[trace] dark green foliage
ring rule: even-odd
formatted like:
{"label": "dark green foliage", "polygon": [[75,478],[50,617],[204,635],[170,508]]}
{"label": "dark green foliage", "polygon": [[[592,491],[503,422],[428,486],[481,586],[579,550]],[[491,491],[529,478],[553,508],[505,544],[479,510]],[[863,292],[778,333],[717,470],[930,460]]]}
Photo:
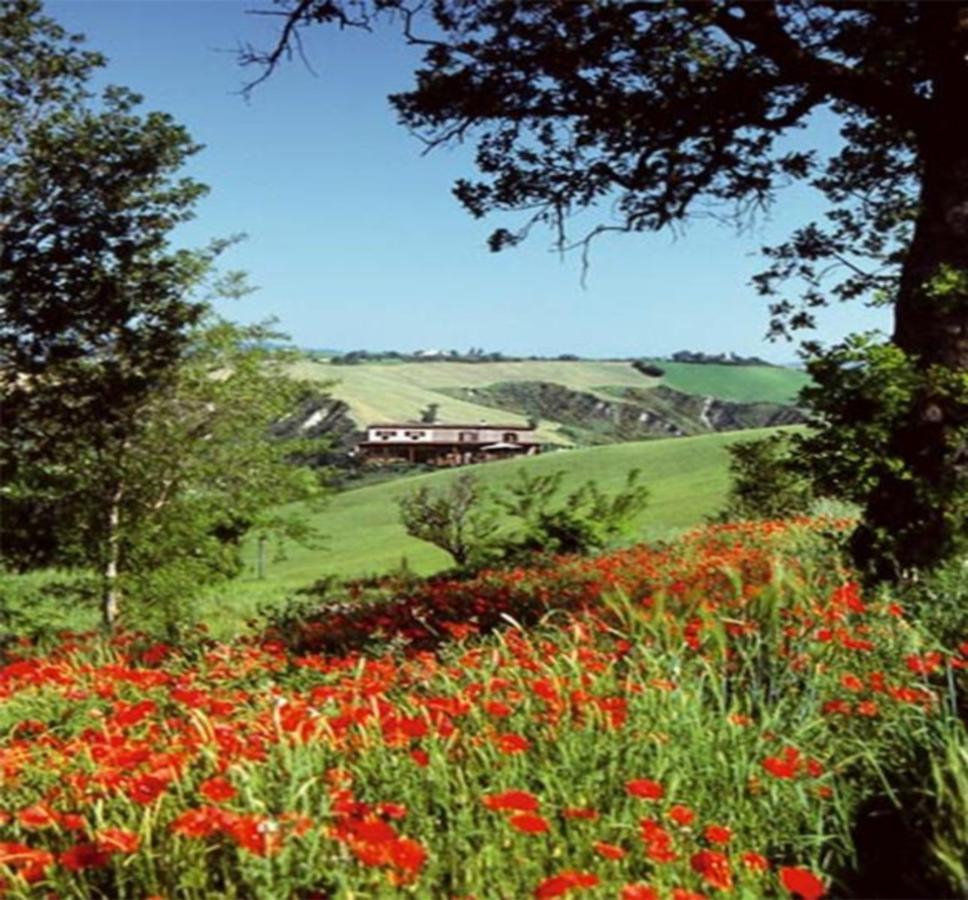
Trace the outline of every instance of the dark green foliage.
{"label": "dark green foliage", "polygon": [[420,414],[420,422],[426,424],[432,424],[438,421],[439,403],[430,403],[427,407],[422,410]]}
{"label": "dark green foliage", "polygon": [[18,0],[0,5],[0,388],[3,398],[3,428],[0,432],[0,524],[5,565],[24,570],[50,565],[79,568],[99,579],[104,621],[110,627],[120,613],[123,594],[170,611],[174,599],[186,604],[205,586],[237,573],[239,539],[251,528],[282,530],[295,538],[306,531],[299,523],[264,513],[266,506],[319,493],[318,477],[289,464],[288,456],[301,448],[270,440],[269,426],[307,398],[307,387],[287,379],[279,367],[289,358],[269,349],[273,335],[263,327],[239,328],[207,317],[211,298],[240,296],[248,290],[240,273],[214,275],[214,261],[233,241],[217,241],[199,252],[172,248],[174,228],[189,219],[205,187],[179,173],[198,147],[167,114],[139,112],[140,97],[114,86],[95,96],[89,83],[102,58],[78,49],[79,39],[69,37],[31,0]]}
{"label": "dark green foliage", "polygon": [[[968,419],[957,429],[944,424],[962,418],[968,405],[968,375],[938,365],[925,370],[900,347],[865,336],[855,336],[815,357],[808,367],[815,384],[803,390],[803,397],[813,411],[817,427],[795,441],[801,466],[810,471],[819,492],[878,509],[878,516],[863,523],[852,539],[854,557],[869,576],[895,578],[923,566],[963,558],[968,549],[968,468],[949,463],[963,455],[968,444]],[[926,443],[917,468],[909,461],[910,445]],[[924,442],[924,432],[934,433]]]}
{"label": "dark green foliage", "polygon": [[[204,304],[190,293],[221,246],[200,254],[170,249],[171,229],[188,218],[204,187],[176,173],[197,148],[184,129],[162,113],[138,114],[138,96],[118,87],[93,97],[87,83],[104,60],[82,50],[30,0],[18,0],[0,7],[0,235],[0,391],[3,397],[3,428],[0,432],[4,549],[26,565],[84,560],[107,529],[107,518],[65,536],[57,521],[66,514],[61,501],[81,485],[107,499],[115,490],[110,457],[122,441],[139,406],[166,378],[171,365],[184,350],[187,330],[200,319]],[[101,484],[87,463],[98,461]],[[14,513],[29,504],[29,519]]]}
{"label": "dark green foliage", "polygon": [[791,456],[791,439],[789,435],[777,434],[760,440],[737,442],[728,447],[731,482],[726,506],[717,518],[721,520],[781,519],[807,513],[815,498],[812,488],[802,469]]}
{"label": "dark green foliage", "polygon": [[643,360],[636,360],[632,362],[633,368],[645,375],[651,377],[661,377],[665,375],[665,370],[653,363]]}
{"label": "dark green foliage", "polygon": [[695,364],[731,365],[746,366],[769,366],[772,364],[756,356],[744,357],[733,352],[712,354],[699,351],[682,350],[671,354],[670,359],[675,362]]}

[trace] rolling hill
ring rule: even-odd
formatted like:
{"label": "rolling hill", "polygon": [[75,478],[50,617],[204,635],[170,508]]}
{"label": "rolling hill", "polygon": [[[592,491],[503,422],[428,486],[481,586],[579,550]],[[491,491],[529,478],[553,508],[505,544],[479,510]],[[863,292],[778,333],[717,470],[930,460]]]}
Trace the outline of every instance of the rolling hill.
{"label": "rolling hill", "polygon": [[[777,405],[790,403],[807,378],[802,372],[782,367],[659,363],[667,372],[663,378],[645,376],[625,361],[412,362],[335,365],[309,359],[294,365],[294,375],[329,384],[331,395],[347,405],[348,414],[358,428],[372,422],[418,420],[422,410],[436,403],[440,422],[504,421],[522,426],[531,415],[539,419],[538,438],[549,444],[584,445],[675,434],[698,434],[722,429],[696,415],[692,394],[711,398],[721,404],[757,404],[773,406],[720,418],[736,423],[731,427],[751,427],[785,423],[775,415]],[[646,425],[629,427],[637,419]],[[670,402],[681,409],[670,411]]]}
{"label": "rolling hill", "polygon": [[809,376],[801,370],[777,366],[751,366],[708,364],[697,364],[660,361],[656,363],[666,371],[661,382],[684,393],[707,395],[726,400],[745,402],[770,402],[787,404],[793,402],[799,389],[809,383]]}
{"label": "rolling hill", "polygon": [[398,520],[397,499],[419,485],[440,486],[471,470],[485,485],[498,486],[524,465],[532,473],[566,470],[565,488],[593,478],[605,489],[618,489],[629,469],[639,467],[651,493],[650,504],[636,523],[630,540],[655,539],[696,524],[720,508],[728,486],[726,447],[733,442],[773,433],[774,429],[618,444],[600,447],[552,452],[539,456],[419,475],[336,494],[326,509],[311,518],[327,536],[324,548],[315,550],[295,545],[284,546],[285,559],[274,561],[271,548],[264,581],[255,579],[255,546],[250,543],[245,549],[246,575],[234,584],[232,592],[238,600],[248,592],[270,598],[329,574],[350,578],[389,571],[405,557],[410,567],[424,575],[449,566],[449,558],[440,550],[407,536]]}

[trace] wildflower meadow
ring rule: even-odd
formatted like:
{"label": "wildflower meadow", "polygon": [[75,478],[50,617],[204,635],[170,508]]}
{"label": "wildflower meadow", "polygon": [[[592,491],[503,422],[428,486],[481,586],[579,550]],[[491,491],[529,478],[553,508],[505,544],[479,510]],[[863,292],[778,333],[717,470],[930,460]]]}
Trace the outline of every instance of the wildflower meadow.
{"label": "wildflower meadow", "polygon": [[[0,866],[4,896],[91,897],[619,897],[624,899],[789,896],[810,900],[843,892],[859,862],[850,836],[863,803],[884,793],[892,770],[918,746],[955,742],[958,687],[968,661],[968,643],[946,648],[912,622],[903,606],[888,597],[866,597],[826,549],[844,523],[807,521],[708,527],[673,544],[478,576],[466,582],[430,581],[382,603],[333,604],[260,638],[222,644],[201,637],[180,649],[128,632],[112,639],[67,633],[43,650],[24,641],[8,650],[0,675],[0,779]],[[939,872],[952,835],[931,834]]]}

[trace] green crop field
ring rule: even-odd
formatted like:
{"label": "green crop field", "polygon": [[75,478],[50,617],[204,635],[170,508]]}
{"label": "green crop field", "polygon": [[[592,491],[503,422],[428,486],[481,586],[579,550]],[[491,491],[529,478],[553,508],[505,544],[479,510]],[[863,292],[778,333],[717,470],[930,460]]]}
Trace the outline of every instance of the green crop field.
{"label": "green crop field", "polygon": [[633,539],[653,539],[698,523],[721,506],[728,484],[726,447],[731,443],[772,433],[772,429],[630,443],[548,453],[539,457],[498,462],[422,475],[352,490],[334,496],[326,509],[314,517],[315,524],[328,536],[324,549],[311,549],[294,545],[283,547],[285,558],[273,562],[274,549],[268,548],[265,580],[255,579],[255,547],[250,544],[246,549],[246,575],[234,584],[238,597],[252,592],[266,598],[279,595],[328,574],[349,577],[383,573],[399,565],[403,556],[415,571],[426,575],[449,565],[449,558],[441,551],[406,534],[398,518],[397,499],[419,485],[442,486],[465,472],[473,472],[488,486],[498,487],[512,478],[521,466],[536,474],[564,468],[566,475],[565,488],[593,478],[605,489],[618,489],[629,469],[638,467],[651,492],[651,502],[635,524]]}
{"label": "green crop field", "polygon": [[[511,424],[524,425],[523,417],[466,399],[456,399],[442,391],[457,388],[480,389],[506,382],[551,382],[575,391],[596,394],[606,401],[614,400],[614,388],[648,388],[662,383],[686,393],[706,394],[728,400],[790,402],[808,377],[800,371],[778,367],[658,363],[667,371],[664,379],[644,376],[625,361],[540,361],[480,363],[440,362],[383,364],[378,363],[338,366],[308,360],[294,365],[294,375],[330,383],[332,395],[348,404],[352,416],[359,425],[382,421],[409,421],[418,419],[422,410],[432,403],[439,404],[438,419],[443,422],[505,421]],[[558,430],[559,423],[551,418],[542,420],[537,434],[544,442],[556,444],[570,443]]]}
{"label": "green crop field", "polygon": [[661,382],[684,393],[709,395],[722,399],[743,402],[763,402],[790,403],[794,401],[798,390],[809,382],[809,376],[803,371],[784,367],[677,363],[664,361],[655,363],[666,370]]}

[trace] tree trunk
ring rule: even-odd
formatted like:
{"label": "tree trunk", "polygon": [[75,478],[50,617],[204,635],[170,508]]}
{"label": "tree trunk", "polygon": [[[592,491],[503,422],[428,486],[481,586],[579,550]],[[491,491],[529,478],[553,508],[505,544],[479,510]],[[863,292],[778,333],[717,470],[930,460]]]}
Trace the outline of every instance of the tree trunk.
{"label": "tree trunk", "polygon": [[119,583],[121,504],[124,493],[124,484],[120,480],[115,486],[109,504],[107,516],[106,551],[103,573],[103,583],[101,609],[102,613],[102,624],[107,631],[113,630],[119,613],[121,597]]}
{"label": "tree trunk", "polygon": [[920,209],[911,246],[904,264],[896,305],[893,341],[911,359],[920,379],[917,394],[904,421],[897,423],[887,445],[884,462],[892,459],[903,463],[899,472],[885,464],[878,484],[869,499],[863,524],[854,535],[852,547],[856,562],[875,579],[893,579],[911,569],[931,568],[968,550],[968,132],[964,128],[965,99],[968,95],[968,61],[958,57],[935,84],[932,124],[920,138],[920,153],[923,167]]}

